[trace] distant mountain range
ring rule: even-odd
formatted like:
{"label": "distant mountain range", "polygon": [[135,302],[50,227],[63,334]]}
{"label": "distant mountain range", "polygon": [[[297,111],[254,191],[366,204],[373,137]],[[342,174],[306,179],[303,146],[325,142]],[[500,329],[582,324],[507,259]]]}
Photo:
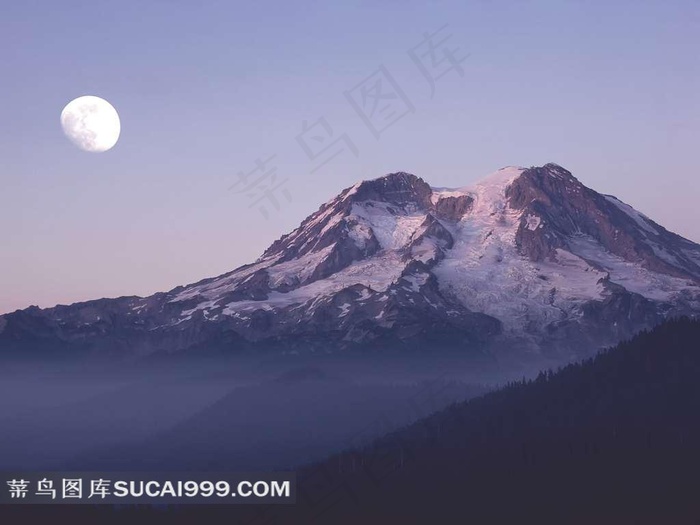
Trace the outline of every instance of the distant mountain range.
{"label": "distant mountain range", "polygon": [[[240,508],[208,511],[208,522],[220,517],[235,523],[333,524],[438,523],[508,524],[513,523],[563,524],[619,524],[699,523],[700,505],[695,490],[700,457],[700,383],[697,379],[700,372],[700,322],[676,318],[583,362],[569,365],[556,373],[543,371],[535,380],[513,382],[502,389],[453,405],[375,441],[371,446],[351,448],[297,471],[299,504],[270,507],[255,514]],[[184,510],[171,513],[183,523],[205,516]]]}
{"label": "distant mountain range", "polygon": [[670,317],[700,313],[700,246],[667,230],[618,199],[587,188],[567,170],[553,163],[538,168],[505,167],[473,186],[455,189],[434,188],[417,176],[402,172],[355,184],[319,208],[296,229],[273,243],[257,261],[228,273],[148,297],[104,299],[45,309],[33,307],[0,316],[0,355],[55,353],[148,356],[161,353],[252,352],[263,350],[286,353],[395,350],[456,351],[475,356],[568,359],[613,344]]}
{"label": "distant mountain range", "polygon": [[[5,505],[2,513],[11,523],[24,521],[40,523],[57,519],[67,523],[167,523],[296,524],[490,524],[527,523],[550,524],[695,524],[700,519],[700,503],[697,496],[697,473],[700,466],[700,383],[699,320],[677,319],[662,324],[592,358],[554,371],[541,372],[536,379],[512,382],[498,390],[451,405],[369,443],[358,444],[296,470],[296,504],[292,505],[138,505],[118,507],[103,505]],[[115,463],[146,461],[145,468],[164,455],[208,455],[213,469],[222,467],[235,453],[225,431],[251,423],[230,410],[230,400],[212,406],[206,415],[153,440],[136,456],[112,451],[108,456]],[[289,423],[314,428],[306,410],[289,412]],[[307,404],[330,403],[323,395],[303,399]],[[256,406],[253,412],[264,412],[268,405]],[[264,447],[271,436],[260,437]],[[213,451],[203,444],[212,441]]]}

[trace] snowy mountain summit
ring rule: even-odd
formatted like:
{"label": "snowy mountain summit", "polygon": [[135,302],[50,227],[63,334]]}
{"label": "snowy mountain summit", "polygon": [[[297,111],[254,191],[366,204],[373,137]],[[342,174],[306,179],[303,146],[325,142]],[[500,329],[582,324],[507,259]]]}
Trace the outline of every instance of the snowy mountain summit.
{"label": "snowy mountain summit", "polygon": [[100,300],[42,310],[34,307],[0,317],[0,351],[28,351],[35,348],[138,353],[222,350],[238,351],[325,352],[354,350],[452,350],[466,353],[552,355],[568,358],[614,343],[671,316],[700,313],[700,246],[667,230],[614,197],[602,195],[584,186],[568,171],[554,163],[538,168],[505,167],[472,186],[454,189],[434,188],[417,176],[402,172],[355,184],[319,208],[296,229],[273,243],[257,261],[220,276],[145,298],[131,297]]}

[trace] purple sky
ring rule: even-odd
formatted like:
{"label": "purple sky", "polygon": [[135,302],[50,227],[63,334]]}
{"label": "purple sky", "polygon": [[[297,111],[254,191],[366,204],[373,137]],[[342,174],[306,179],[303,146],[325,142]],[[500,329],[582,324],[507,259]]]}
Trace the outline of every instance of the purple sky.
{"label": "purple sky", "polygon": [[[255,259],[270,244],[346,186],[393,171],[410,171],[436,186],[464,186],[505,165],[561,164],[593,189],[618,196],[673,231],[700,242],[699,186],[697,153],[700,130],[700,3],[694,1],[658,2],[477,1],[213,2],[155,1],[68,1],[60,2],[9,2],[0,18],[1,107],[0,132],[0,222],[4,225],[0,258],[0,313],[35,304],[43,307],[106,296],[145,295],[222,273]],[[120,113],[123,133],[115,148],[100,155],[80,151],[62,134],[59,113],[68,101],[87,93],[108,99]],[[254,170],[256,160],[271,157],[281,188],[279,210],[269,207],[267,220],[248,196],[228,190],[240,173]],[[359,113],[371,111],[371,89],[381,77],[384,94],[396,94],[385,120],[363,120]],[[448,24],[432,41],[453,52],[458,67],[446,61],[432,68],[423,39]],[[428,79],[446,73],[431,86]]]}

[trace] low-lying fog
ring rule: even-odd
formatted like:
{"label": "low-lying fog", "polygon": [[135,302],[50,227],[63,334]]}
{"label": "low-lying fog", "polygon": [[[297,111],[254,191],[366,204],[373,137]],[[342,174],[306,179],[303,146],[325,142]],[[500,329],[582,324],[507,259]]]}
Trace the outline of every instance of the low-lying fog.
{"label": "low-lying fog", "polygon": [[468,399],[506,381],[525,375],[522,370],[508,372],[455,358],[413,357],[397,356],[392,358],[238,359],[172,361],[129,365],[1,363],[0,368],[0,470],[182,470],[257,471],[289,468],[359,445],[457,401]]}

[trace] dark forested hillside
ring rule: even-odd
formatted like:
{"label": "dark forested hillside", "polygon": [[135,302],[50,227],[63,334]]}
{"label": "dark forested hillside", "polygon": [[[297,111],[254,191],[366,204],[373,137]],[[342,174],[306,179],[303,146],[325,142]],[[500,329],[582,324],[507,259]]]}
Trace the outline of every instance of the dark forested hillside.
{"label": "dark forested hillside", "polygon": [[[420,523],[554,522],[559,523],[691,523],[700,518],[700,321],[673,320],[580,364],[573,364],[555,373],[542,373],[536,380],[514,383],[499,391],[451,407],[377,442],[373,449],[336,456],[304,473],[319,484],[319,470],[330,478],[325,487],[335,489],[326,501],[341,500],[330,508],[324,522],[338,523],[343,515],[349,523],[387,522]],[[310,485],[309,495],[324,495],[323,488]],[[324,507],[319,503],[308,506],[310,515]]]}
{"label": "dark forested hillside", "polygon": [[[700,513],[700,322],[681,318],[666,323],[592,359],[552,372],[542,373],[536,380],[517,382],[495,392],[451,407],[378,441],[366,449],[349,451],[299,471],[298,505],[282,507],[181,508],[124,510],[112,515],[120,522],[133,518],[164,519],[191,524],[209,513],[230,523],[440,523],[669,523],[696,523]],[[102,521],[110,516],[103,508],[97,517]]]}

